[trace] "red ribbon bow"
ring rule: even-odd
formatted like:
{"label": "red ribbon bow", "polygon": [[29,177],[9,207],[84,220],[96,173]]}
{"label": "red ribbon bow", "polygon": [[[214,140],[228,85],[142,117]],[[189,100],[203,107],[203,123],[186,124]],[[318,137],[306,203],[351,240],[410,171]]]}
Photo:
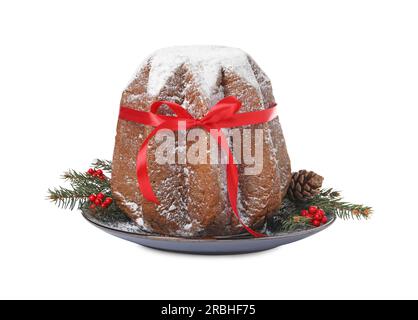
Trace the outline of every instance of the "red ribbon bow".
{"label": "red ribbon bow", "polygon": [[[186,129],[201,127],[212,135],[221,147],[228,155],[228,162],[226,167],[227,177],[227,186],[229,201],[235,216],[246,230],[255,237],[263,237],[264,235],[253,230],[243,222],[238,212],[237,205],[238,179],[238,170],[236,164],[234,164],[233,155],[223,134],[219,129],[259,124],[267,122],[273,119],[277,116],[277,107],[275,106],[264,110],[242,113],[238,113],[242,104],[236,97],[228,97],[219,101],[216,105],[212,107],[204,117],[200,119],[196,119],[186,110],[178,104],[166,101],[157,101],[152,104],[149,112],[135,110],[121,105],[119,118],[124,120],[155,127],[142,144],[138,152],[136,170],[140,190],[145,198],[150,201],[159,204],[158,200],[152,189],[148,173],[147,162],[147,147],[150,140],[160,129],[169,129],[175,131],[179,131],[179,122],[183,122]],[[176,116],[168,116],[157,114],[158,110],[162,105],[167,105]],[[211,133],[211,129],[217,129],[217,134]]]}

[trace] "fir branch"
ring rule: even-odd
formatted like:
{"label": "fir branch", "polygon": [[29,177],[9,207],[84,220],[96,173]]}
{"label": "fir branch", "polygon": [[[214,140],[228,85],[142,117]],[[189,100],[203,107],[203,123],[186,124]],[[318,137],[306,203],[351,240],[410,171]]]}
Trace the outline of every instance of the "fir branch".
{"label": "fir branch", "polygon": [[87,201],[88,196],[90,195],[89,191],[85,190],[75,190],[62,187],[57,187],[59,188],[48,189],[48,199],[55,203],[59,207],[65,209],[70,208],[68,209],[72,210],[76,207],[81,208],[83,204]]}
{"label": "fir branch", "polygon": [[354,218],[359,219],[368,219],[372,213],[372,208],[370,207],[359,204],[355,204],[344,201],[339,191],[336,191],[331,188],[327,189],[322,189],[319,193],[310,200],[306,202],[298,201],[293,201],[288,198],[285,199],[285,204],[291,202],[293,205],[293,209],[290,205],[286,205],[289,209],[290,214],[279,219],[277,225],[278,229],[284,232],[288,232],[312,228],[311,219],[300,215],[301,210],[310,208],[308,206],[315,206],[323,210],[328,214],[333,214],[339,218],[346,220]]}
{"label": "fir branch", "polygon": [[[89,195],[101,193],[109,195],[111,192],[110,179],[104,176],[102,177],[93,176],[87,173],[84,173],[73,170],[69,170],[63,174],[62,179],[69,183],[71,187],[61,187],[50,189],[48,191],[48,199],[58,205],[58,207],[66,209],[68,208],[72,210],[76,207],[80,208],[87,202]],[[106,170],[106,171],[111,172],[111,162],[106,160],[96,160],[93,164],[96,169]]]}
{"label": "fir branch", "polygon": [[110,173],[112,170],[112,162],[108,160],[106,160],[96,159],[92,164],[93,167],[97,169],[102,169],[100,170],[106,171]]}
{"label": "fir branch", "polygon": [[332,189],[323,189],[319,194],[309,201],[308,205],[318,206],[326,212],[329,213],[334,213],[338,217],[345,220],[352,218],[361,219],[361,218],[368,219],[373,212],[371,207],[359,204],[355,204],[344,201],[339,192]]}
{"label": "fir branch", "polygon": [[63,174],[62,178],[66,181],[70,182],[71,186],[75,189],[90,189],[94,193],[100,192],[104,190],[110,189],[110,183],[108,177],[102,180],[85,173],[78,172],[74,170],[69,170]]}
{"label": "fir branch", "polygon": [[62,175],[62,177],[63,179],[71,182],[75,182],[77,181],[89,179],[91,176],[86,173],[77,172],[77,171],[71,169],[67,171]]}

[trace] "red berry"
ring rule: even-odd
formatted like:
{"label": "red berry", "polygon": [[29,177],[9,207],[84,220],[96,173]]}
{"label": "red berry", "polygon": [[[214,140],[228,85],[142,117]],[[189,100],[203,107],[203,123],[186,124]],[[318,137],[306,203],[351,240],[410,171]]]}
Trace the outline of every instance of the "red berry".
{"label": "red berry", "polygon": [[318,220],[313,220],[312,223],[312,225],[316,226],[314,227],[319,227],[321,224],[322,223]]}
{"label": "red berry", "polygon": [[108,204],[106,203],[102,203],[101,206],[103,208],[107,208],[108,206]]}
{"label": "red berry", "polygon": [[101,200],[103,200],[105,196],[104,194],[100,192],[100,193],[97,194],[97,198]]}
{"label": "red berry", "polygon": [[93,202],[98,206],[102,204],[102,201],[99,199],[97,199]]}
{"label": "red berry", "polygon": [[316,206],[310,206],[308,210],[310,214],[313,214],[311,215],[315,214],[318,209]]}
{"label": "red berry", "polygon": [[321,223],[324,224],[328,221],[327,217],[325,216],[323,216],[321,220]]}
{"label": "red berry", "polygon": [[106,203],[111,204],[113,201],[113,199],[109,197],[105,199],[104,203]]}
{"label": "red berry", "polygon": [[308,211],[306,210],[302,210],[300,214],[302,216],[306,217],[308,215]]}
{"label": "red berry", "polygon": [[88,169],[87,173],[91,175],[93,175],[95,171],[95,170],[91,168],[89,169]]}
{"label": "red berry", "polygon": [[95,209],[96,207],[96,205],[94,204],[92,204],[88,207],[91,209]]}
{"label": "red berry", "polygon": [[101,175],[97,177],[101,180],[104,180],[105,178],[105,176],[103,175]]}
{"label": "red berry", "polygon": [[323,217],[321,214],[317,213],[313,215],[313,219],[316,220],[321,221],[321,220]]}
{"label": "red berry", "polygon": [[96,199],[96,195],[92,194],[89,196],[89,200],[92,202],[94,202]]}
{"label": "red berry", "polygon": [[307,218],[312,219],[313,217],[313,215],[309,213],[306,215]]}
{"label": "red berry", "polygon": [[96,174],[100,176],[101,175],[103,175],[103,171],[100,169],[99,168],[96,172]]}
{"label": "red berry", "polygon": [[318,209],[317,211],[318,215],[319,213],[322,217],[325,216],[325,214],[324,210],[320,209]]}

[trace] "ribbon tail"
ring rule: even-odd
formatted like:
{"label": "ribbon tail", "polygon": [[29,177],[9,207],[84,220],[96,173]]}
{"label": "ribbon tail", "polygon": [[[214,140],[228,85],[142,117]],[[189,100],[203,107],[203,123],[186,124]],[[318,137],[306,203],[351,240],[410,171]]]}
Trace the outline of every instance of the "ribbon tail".
{"label": "ribbon tail", "polygon": [[[234,214],[240,223],[246,231],[255,237],[259,238],[260,237],[265,237],[266,235],[255,231],[246,225],[243,221],[239,213],[237,208],[238,176],[238,170],[236,164],[232,164],[228,163],[227,168],[227,185],[229,200]],[[229,159],[232,159],[232,155],[233,154],[229,155]]]}
{"label": "ribbon tail", "polygon": [[221,147],[228,155],[228,162],[226,170],[227,176],[227,184],[228,196],[232,210],[235,216],[246,231],[255,237],[265,237],[265,235],[261,233],[255,231],[245,224],[240,215],[238,211],[237,205],[238,189],[238,170],[237,166],[234,162],[233,155],[229,147],[225,137],[221,130],[217,130],[217,134],[213,134],[208,128],[205,128],[217,141]]}
{"label": "ribbon tail", "polygon": [[142,144],[137,155],[136,170],[137,177],[140,190],[145,199],[146,199],[159,205],[159,201],[152,189],[148,173],[147,158],[147,149],[150,139],[155,136],[155,135],[161,127],[158,127],[153,129],[153,130],[148,136]]}

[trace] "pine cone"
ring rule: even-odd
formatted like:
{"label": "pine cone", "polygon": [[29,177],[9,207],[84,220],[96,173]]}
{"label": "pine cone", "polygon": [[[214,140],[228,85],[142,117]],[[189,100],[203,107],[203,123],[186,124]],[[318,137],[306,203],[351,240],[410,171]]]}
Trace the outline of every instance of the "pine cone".
{"label": "pine cone", "polygon": [[307,201],[311,199],[321,191],[322,183],[324,178],[312,171],[300,170],[300,171],[292,173],[292,176],[290,184],[287,195],[292,200]]}

